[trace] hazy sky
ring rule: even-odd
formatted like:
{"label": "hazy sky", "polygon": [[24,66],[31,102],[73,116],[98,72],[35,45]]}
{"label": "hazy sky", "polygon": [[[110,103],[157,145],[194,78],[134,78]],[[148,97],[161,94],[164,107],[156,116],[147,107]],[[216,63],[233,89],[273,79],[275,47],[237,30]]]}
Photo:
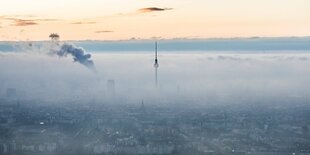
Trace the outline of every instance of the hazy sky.
{"label": "hazy sky", "polygon": [[43,40],[48,39],[48,35],[53,32],[59,33],[62,39],[78,40],[81,39],[95,39],[112,40],[136,38],[141,38],[146,39],[154,37],[171,38],[200,38],[223,37],[275,36],[310,36],[310,0],[0,0],[0,40]]}

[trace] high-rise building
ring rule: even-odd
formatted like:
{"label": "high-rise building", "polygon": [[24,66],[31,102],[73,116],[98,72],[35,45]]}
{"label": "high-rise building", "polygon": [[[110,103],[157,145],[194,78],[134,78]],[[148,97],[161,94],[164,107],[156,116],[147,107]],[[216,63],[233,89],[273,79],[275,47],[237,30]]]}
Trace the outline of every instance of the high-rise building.
{"label": "high-rise building", "polygon": [[7,88],[6,91],[6,96],[10,98],[15,97],[17,96],[17,92],[15,88]]}
{"label": "high-rise building", "polygon": [[113,96],[115,95],[115,81],[113,80],[108,80],[107,83],[107,91],[108,95]]}
{"label": "high-rise building", "polygon": [[310,136],[309,131],[309,127],[306,125],[305,125],[301,127],[302,129],[302,133],[304,137],[309,137]]}

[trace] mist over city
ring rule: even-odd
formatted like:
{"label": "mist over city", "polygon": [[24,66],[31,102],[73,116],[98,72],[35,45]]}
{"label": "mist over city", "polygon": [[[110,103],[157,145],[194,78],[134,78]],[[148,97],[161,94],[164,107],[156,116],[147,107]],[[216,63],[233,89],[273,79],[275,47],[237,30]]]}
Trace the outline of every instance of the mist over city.
{"label": "mist over city", "polygon": [[231,1],[193,0],[94,0],[90,1],[82,0],[30,0],[24,1],[16,0],[4,1],[0,2],[0,155],[310,155],[310,28],[310,2],[306,0],[237,0]]}
{"label": "mist over city", "polygon": [[[27,42],[11,44],[12,50],[1,53],[0,70],[2,112],[3,136],[4,143],[2,147],[3,153],[8,154],[16,152],[23,154],[93,154],[237,154],[230,151],[244,154],[268,152],[293,153],[306,149],[308,144],[307,140],[309,117],[308,109],[309,95],[308,85],[310,72],[307,68],[310,64],[310,54],[304,51],[281,51],[277,50],[263,51],[252,50],[246,51],[161,51],[167,41],[158,41],[158,68],[154,67],[155,51],[155,44],[149,44],[149,51],[90,52],[71,42],[51,41],[43,42]],[[291,138],[285,143],[279,140],[287,137],[280,136],[283,132],[297,138]],[[52,140],[43,138],[54,135]],[[29,143],[28,138],[35,139]],[[75,49],[80,54],[74,54]],[[157,68],[157,82],[155,72]],[[66,54],[69,49],[71,53]],[[300,137],[304,139],[301,143]]]}

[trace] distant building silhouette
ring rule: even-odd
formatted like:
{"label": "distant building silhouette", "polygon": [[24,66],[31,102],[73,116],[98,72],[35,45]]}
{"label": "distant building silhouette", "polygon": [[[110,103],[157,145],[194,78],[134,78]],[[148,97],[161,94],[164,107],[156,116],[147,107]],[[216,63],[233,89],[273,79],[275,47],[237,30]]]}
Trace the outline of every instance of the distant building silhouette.
{"label": "distant building silhouette", "polygon": [[15,88],[7,88],[6,91],[6,96],[10,98],[15,97],[17,97],[17,92]]}
{"label": "distant building silhouette", "polygon": [[107,83],[107,92],[109,96],[114,96],[115,94],[115,81],[113,80],[108,80]]}
{"label": "distant building silhouette", "polygon": [[140,111],[143,112],[145,111],[145,108],[144,101],[142,100],[140,108]]}
{"label": "distant building silhouette", "polygon": [[309,127],[306,125],[305,125],[300,128],[302,128],[302,132],[303,136],[308,138],[309,137],[310,137],[309,131]]}

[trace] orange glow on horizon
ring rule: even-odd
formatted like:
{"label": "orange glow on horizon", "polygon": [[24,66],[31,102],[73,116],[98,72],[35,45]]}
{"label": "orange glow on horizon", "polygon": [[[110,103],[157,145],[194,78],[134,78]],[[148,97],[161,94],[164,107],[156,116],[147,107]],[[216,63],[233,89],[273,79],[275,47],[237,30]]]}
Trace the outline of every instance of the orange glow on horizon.
{"label": "orange glow on horizon", "polygon": [[[50,33],[57,32],[65,40],[118,40],[134,38],[148,39],[153,37],[170,38],[211,38],[234,37],[269,36],[271,37],[282,36],[310,36],[310,2],[306,0],[298,0],[294,1],[286,0],[275,0],[271,2],[266,0],[258,0],[248,1],[244,0],[228,1],[220,0],[215,2],[210,0],[182,1],[178,0],[160,1],[152,1],[143,2],[136,0],[129,0],[125,2],[118,0],[95,0],[92,3],[84,0],[69,0],[64,2],[60,0],[39,2],[35,0],[30,0],[26,2],[15,0],[3,2],[4,9],[0,10],[0,40],[47,40]],[[65,5],[70,5],[70,10],[66,10]],[[16,5],[16,3],[20,3],[25,5]]]}

